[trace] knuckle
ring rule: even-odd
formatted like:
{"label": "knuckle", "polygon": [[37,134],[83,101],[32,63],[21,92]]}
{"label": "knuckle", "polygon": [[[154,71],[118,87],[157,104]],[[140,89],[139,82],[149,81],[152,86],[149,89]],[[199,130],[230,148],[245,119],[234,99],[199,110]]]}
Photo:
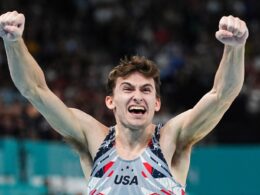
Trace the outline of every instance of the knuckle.
{"label": "knuckle", "polygon": [[24,14],[18,14],[19,17],[23,19],[25,18]]}
{"label": "knuckle", "polygon": [[226,20],[225,19],[221,19],[219,23],[220,26],[226,25]]}
{"label": "knuckle", "polygon": [[220,23],[224,22],[226,20],[226,16],[224,16],[220,19]]}
{"label": "knuckle", "polygon": [[234,18],[234,16],[233,15],[229,15],[228,18]]}

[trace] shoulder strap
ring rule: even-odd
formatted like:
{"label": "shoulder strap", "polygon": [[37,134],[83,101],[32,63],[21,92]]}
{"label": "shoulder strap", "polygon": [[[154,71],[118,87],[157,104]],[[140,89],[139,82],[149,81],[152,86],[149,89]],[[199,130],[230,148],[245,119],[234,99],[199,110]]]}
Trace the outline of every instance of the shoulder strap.
{"label": "shoulder strap", "polygon": [[110,126],[109,132],[105,138],[103,142],[100,146],[98,151],[94,159],[94,164],[96,161],[96,160],[108,151],[114,146],[115,142],[115,128],[113,125],[111,128]]}
{"label": "shoulder strap", "polygon": [[161,124],[157,124],[155,128],[154,136],[157,141],[159,142],[160,138],[160,130],[163,125]]}
{"label": "shoulder strap", "polygon": [[161,160],[165,163],[167,164],[165,159],[162,153],[160,146],[160,130],[163,125],[161,124],[159,124],[155,127],[155,131],[152,139],[149,145],[149,147],[152,153],[155,155]]}

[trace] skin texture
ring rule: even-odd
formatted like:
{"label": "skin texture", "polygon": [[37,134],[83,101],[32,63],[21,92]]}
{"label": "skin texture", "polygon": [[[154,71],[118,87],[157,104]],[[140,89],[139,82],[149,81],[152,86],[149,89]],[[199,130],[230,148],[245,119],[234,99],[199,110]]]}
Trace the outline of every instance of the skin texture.
{"label": "skin texture", "polygon": [[[245,44],[249,34],[245,22],[233,16],[225,16],[220,19],[219,28],[215,35],[218,41],[224,45],[223,55],[216,73],[212,89],[202,97],[200,101],[192,108],[171,119],[165,124],[161,130],[161,136],[160,143],[163,154],[175,179],[183,185],[185,185],[190,163],[190,159],[192,146],[208,134],[218,123],[239,93],[242,87],[244,79],[244,60]],[[27,98],[46,119],[53,128],[67,139],[68,142],[72,144],[80,156],[81,165],[87,179],[88,178],[93,161],[98,149],[108,132],[108,127],[102,124],[91,116],[75,108],[68,108],[48,87],[43,72],[40,67],[28,51],[22,37],[24,27],[25,19],[24,15],[15,12],[8,12],[0,16],[0,35],[3,39],[8,61],[8,65],[12,79],[17,88],[23,96]],[[145,148],[154,131],[155,125],[151,122],[156,111],[159,111],[161,103],[159,98],[156,95],[153,79],[145,77],[139,73],[135,72],[125,78],[117,78],[113,95],[105,97],[106,106],[113,111],[116,121],[116,149],[119,155],[125,159],[135,159]],[[144,113],[134,113],[129,111],[133,108],[144,109]]]}

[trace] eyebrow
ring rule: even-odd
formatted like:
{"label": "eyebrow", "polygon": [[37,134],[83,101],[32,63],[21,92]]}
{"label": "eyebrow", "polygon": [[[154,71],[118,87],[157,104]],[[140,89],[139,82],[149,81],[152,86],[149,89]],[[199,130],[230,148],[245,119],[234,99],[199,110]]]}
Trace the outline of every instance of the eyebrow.
{"label": "eyebrow", "polygon": [[145,84],[141,86],[142,88],[147,87],[155,88],[150,84]]}
{"label": "eyebrow", "polygon": [[[130,83],[125,81],[121,83],[120,86],[125,85],[127,85],[133,87],[135,86]],[[141,88],[148,87],[155,88],[149,83],[142,85]]]}
{"label": "eyebrow", "polygon": [[126,83],[125,81],[121,83],[120,86],[125,85],[133,86],[131,83],[127,82]]}

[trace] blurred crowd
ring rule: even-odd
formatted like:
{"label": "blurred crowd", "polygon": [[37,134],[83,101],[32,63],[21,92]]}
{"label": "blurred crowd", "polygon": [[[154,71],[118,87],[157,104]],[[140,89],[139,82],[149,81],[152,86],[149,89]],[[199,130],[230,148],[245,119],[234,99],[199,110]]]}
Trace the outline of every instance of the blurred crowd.
{"label": "blurred crowd", "polygon": [[[29,50],[44,71],[47,82],[52,91],[70,107],[78,108],[90,114],[102,122],[109,126],[114,124],[113,114],[105,107],[104,100],[106,93],[105,89],[106,77],[110,69],[119,63],[120,58],[137,54],[145,56],[155,61],[161,69],[162,89],[162,108],[155,118],[155,122],[160,121],[164,122],[175,115],[192,107],[212,87],[214,76],[222,55],[223,45],[215,39],[215,33],[218,27],[218,21],[224,15],[232,15],[240,17],[246,21],[250,32],[250,36],[246,46],[246,74],[244,86],[239,96],[216,128],[202,143],[260,143],[260,135],[260,31],[260,3],[255,0],[239,0],[229,1],[207,0],[188,0],[184,1],[156,0],[135,1],[131,0],[66,0],[60,1],[42,0],[38,1],[28,0],[5,0],[0,2],[0,14],[9,11],[16,10],[23,13],[26,18],[24,38]],[[0,137],[16,137],[28,139],[35,139],[58,140],[63,139],[47,123],[43,117],[33,108],[29,102],[20,95],[11,80],[3,43],[0,47]]]}

